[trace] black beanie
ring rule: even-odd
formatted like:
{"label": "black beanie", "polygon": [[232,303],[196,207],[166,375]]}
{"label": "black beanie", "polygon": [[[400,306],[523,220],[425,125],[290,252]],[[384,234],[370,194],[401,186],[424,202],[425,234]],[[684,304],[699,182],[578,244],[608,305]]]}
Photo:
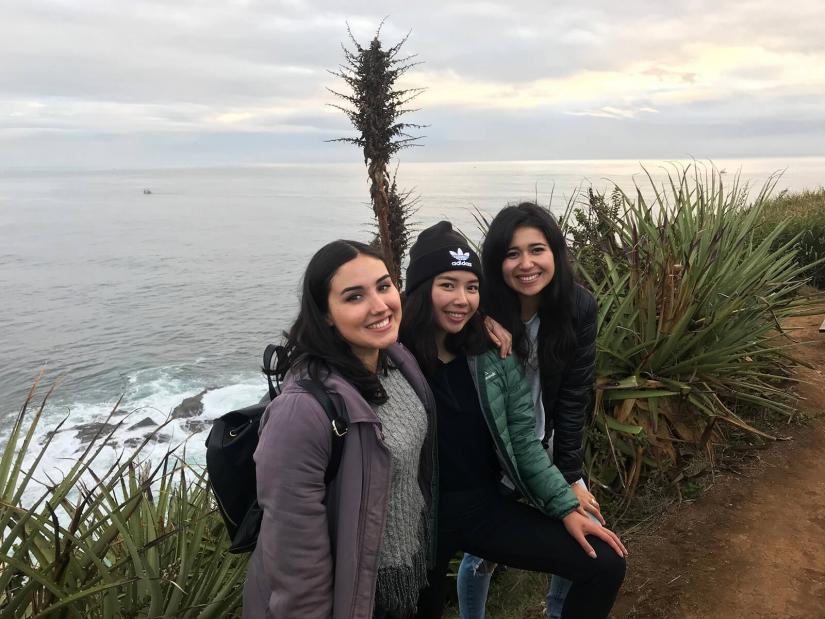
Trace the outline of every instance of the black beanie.
{"label": "black beanie", "polygon": [[462,270],[474,272],[481,280],[482,276],[482,268],[481,261],[464,236],[453,230],[450,221],[441,221],[436,224],[422,231],[410,250],[410,256],[409,265],[406,272],[406,294],[412,292],[419,284],[440,273],[455,270]]}

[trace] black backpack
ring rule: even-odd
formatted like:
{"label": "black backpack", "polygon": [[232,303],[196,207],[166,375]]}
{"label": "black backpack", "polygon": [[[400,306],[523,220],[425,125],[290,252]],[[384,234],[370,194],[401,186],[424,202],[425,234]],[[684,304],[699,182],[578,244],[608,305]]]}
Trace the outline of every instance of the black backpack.
{"label": "black backpack", "polygon": [[[206,460],[209,483],[231,540],[229,552],[234,553],[250,552],[255,548],[262,518],[262,511],[257,502],[255,465],[253,455],[258,443],[258,434],[261,416],[270,402],[279,395],[282,373],[276,370],[278,355],[283,351],[283,347],[270,344],[266,347],[263,357],[263,370],[267,377],[269,392],[260,403],[241,409],[229,412],[216,419],[206,440]],[[338,472],[343,446],[343,439],[348,430],[345,415],[340,415],[323,385],[317,381],[305,379],[298,382],[301,386],[319,401],[330,421],[333,437],[331,458],[325,474],[325,484],[329,484]]]}

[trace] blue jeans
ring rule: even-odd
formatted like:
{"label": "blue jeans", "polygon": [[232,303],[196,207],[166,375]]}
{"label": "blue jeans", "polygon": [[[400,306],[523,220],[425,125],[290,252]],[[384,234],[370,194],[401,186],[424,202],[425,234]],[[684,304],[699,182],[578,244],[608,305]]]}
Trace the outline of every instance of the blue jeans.
{"label": "blue jeans", "polygon": [[[457,576],[457,587],[460,615],[460,619],[484,619],[488,593],[491,580],[496,564],[467,553],[462,559]],[[552,575],[550,585],[546,598],[547,618],[552,619],[560,619],[563,606],[572,582],[557,575]],[[597,519],[591,515],[592,519],[598,523]]]}
{"label": "blue jeans", "polygon": [[[465,554],[458,571],[457,584],[461,619],[484,619],[485,615],[486,603],[491,578],[496,565],[470,554]],[[552,576],[546,600],[548,617],[552,619],[559,619],[568,592],[573,582],[558,576]]]}

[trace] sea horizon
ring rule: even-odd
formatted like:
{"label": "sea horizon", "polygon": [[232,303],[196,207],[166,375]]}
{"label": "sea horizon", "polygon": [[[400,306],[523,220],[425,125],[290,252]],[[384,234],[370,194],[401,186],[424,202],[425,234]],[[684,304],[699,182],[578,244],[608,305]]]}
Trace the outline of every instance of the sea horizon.
{"label": "sea horizon", "polygon": [[[446,165],[461,164],[465,165],[488,164],[530,164],[633,163],[637,164],[656,163],[671,163],[684,164],[688,163],[711,164],[726,162],[784,161],[825,159],[825,154],[763,155],[751,155],[739,157],[726,156],[722,157],[626,157],[580,158],[518,159],[479,159],[475,160],[463,159],[405,159],[401,150],[402,156],[393,160],[393,166],[398,163],[400,170],[409,165]],[[77,165],[43,166],[22,165],[18,166],[6,164],[0,167],[0,175],[30,172],[81,173],[118,172],[173,171],[209,169],[231,169],[283,167],[348,166],[365,167],[358,159],[359,152],[353,149],[352,156],[334,160],[278,161],[248,162],[240,163],[226,162],[189,164],[185,163],[169,164],[160,166],[142,165],[87,166]]]}

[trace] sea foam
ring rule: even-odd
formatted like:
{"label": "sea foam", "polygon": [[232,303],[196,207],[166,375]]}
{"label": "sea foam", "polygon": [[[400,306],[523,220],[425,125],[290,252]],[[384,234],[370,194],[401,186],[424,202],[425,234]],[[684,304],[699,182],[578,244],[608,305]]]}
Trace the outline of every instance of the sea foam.
{"label": "sea foam", "polygon": [[[136,372],[128,377],[128,388],[116,410],[117,399],[95,402],[81,402],[52,406],[47,404],[24,463],[25,470],[34,462],[36,454],[48,443],[46,454],[34,471],[34,480],[23,499],[24,504],[31,504],[43,491],[42,483],[51,483],[60,480],[86,449],[96,431],[100,430],[98,442],[106,441],[92,468],[98,473],[105,472],[120,459],[133,453],[151,433],[156,433],[140,450],[138,459],[143,462],[157,462],[172,449],[189,464],[197,467],[205,463],[205,440],[214,419],[227,412],[257,403],[266,391],[266,382],[258,372],[225,377],[227,384],[219,386],[192,379],[175,378],[175,368],[167,367]],[[186,399],[201,395],[202,409],[196,414],[183,418],[172,418],[173,411]],[[8,440],[7,430],[0,438],[0,446]],[[34,412],[31,406],[29,418]]]}

